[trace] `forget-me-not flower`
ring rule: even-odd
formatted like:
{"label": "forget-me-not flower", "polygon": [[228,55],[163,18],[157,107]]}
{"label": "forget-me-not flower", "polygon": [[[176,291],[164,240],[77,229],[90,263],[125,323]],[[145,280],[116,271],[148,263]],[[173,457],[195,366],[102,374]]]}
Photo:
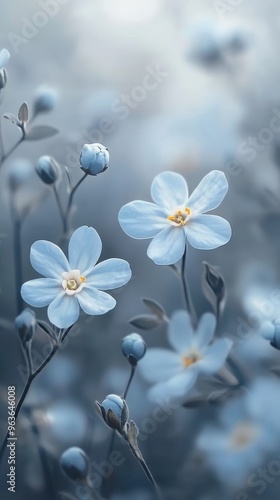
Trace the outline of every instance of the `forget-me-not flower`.
{"label": "forget-me-not flower", "polygon": [[211,313],[205,313],[201,318],[196,331],[194,333],[189,314],[184,311],[178,311],[172,316],[168,331],[168,339],[173,349],[155,348],[148,349],[145,356],[138,364],[143,378],[155,385],[149,390],[149,398],[152,400],[166,398],[179,404],[184,402],[188,393],[194,385],[199,374],[213,374],[222,368],[232,346],[232,341],[221,339],[214,341],[210,346],[209,344],[213,337],[216,325],[216,321],[215,316]]}
{"label": "forget-me-not flower", "polygon": [[95,265],[101,254],[102,244],[101,239],[93,227],[82,226],[75,231],[70,239],[68,249],[69,261],[58,246],[49,241],[41,240],[37,241],[32,245],[30,255],[31,263],[35,270],[46,277],[29,281],[23,284],[21,292],[24,301],[34,307],[43,307],[48,305],[48,317],[51,323],[59,328],[66,328],[72,325],[78,320],[80,307],[88,315],[101,315],[114,308],[116,304],[115,299],[103,291],[117,288],[126,284],[131,277],[131,270],[129,265],[125,260],[112,258]]}
{"label": "forget-me-not flower", "polygon": [[239,487],[248,479],[248,475],[263,463],[267,454],[277,451],[279,447],[280,427],[280,404],[277,396],[280,390],[280,384],[278,380],[270,377],[255,380],[245,395],[240,398],[232,400],[223,407],[220,413],[218,426],[208,425],[199,436],[197,444],[199,449],[205,452],[209,464],[222,482],[235,488]]}
{"label": "forget-me-not flower", "polygon": [[215,170],[207,174],[189,197],[187,181],[178,173],[166,171],[156,176],[152,183],[151,190],[151,195],[155,203],[135,200],[122,207],[119,213],[119,222],[125,233],[134,238],[139,239],[153,238],[148,248],[147,254],[156,264],[163,265],[175,264],[184,254],[186,246],[186,239],[194,248],[208,250],[216,248],[227,243],[231,237],[231,228],[229,223],[223,218],[216,215],[209,215],[205,213],[218,207],[226,195],[228,188],[228,183],[223,172]]}

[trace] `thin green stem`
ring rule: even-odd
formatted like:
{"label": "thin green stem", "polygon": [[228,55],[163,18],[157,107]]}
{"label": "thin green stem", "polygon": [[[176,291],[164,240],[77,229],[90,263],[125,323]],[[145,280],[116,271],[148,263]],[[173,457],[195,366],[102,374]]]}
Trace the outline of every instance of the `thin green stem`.
{"label": "thin green stem", "polygon": [[65,235],[66,237],[69,230],[70,221],[71,211],[74,195],[81,184],[88,175],[86,172],[83,176],[72,189],[70,193],[67,206],[64,217],[64,229]]}
{"label": "thin green stem", "polygon": [[187,251],[187,247],[182,257],[181,274],[181,278],[183,290],[184,297],[186,305],[186,307],[192,318],[194,324],[198,323],[197,322],[197,317],[195,309],[192,300],[188,282],[186,274],[186,269]]}

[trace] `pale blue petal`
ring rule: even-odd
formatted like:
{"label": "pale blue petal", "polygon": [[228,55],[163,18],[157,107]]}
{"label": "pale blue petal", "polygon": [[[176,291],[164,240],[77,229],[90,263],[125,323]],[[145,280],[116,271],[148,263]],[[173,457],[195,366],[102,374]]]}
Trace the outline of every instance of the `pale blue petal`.
{"label": "pale blue petal", "polygon": [[101,315],[106,313],[115,307],[116,303],[115,299],[108,294],[104,292],[98,290],[92,287],[86,287],[86,285],[78,295],[77,293],[77,298],[81,307],[86,314],[93,315]]}
{"label": "pale blue petal", "polygon": [[79,304],[77,300],[77,295],[68,296],[63,290],[51,303],[48,308],[47,312],[49,320],[51,323],[59,328],[67,328],[74,324],[78,320],[80,311]]}
{"label": "pale blue petal", "polygon": [[149,246],[147,252],[148,257],[152,259],[156,264],[161,265],[170,265],[175,263],[183,256],[186,246],[186,239],[185,235],[184,230],[180,227],[169,226],[169,227],[160,232],[152,241]]}
{"label": "pale blue petal", "polygon": [[30,256],[30,260],[33,267],[36,271],[46,277],[51,278],[57,278],[61,277],[62,273],[70,270],[68,261],[66,257],[62,251],[58,246],[51,242],[43,240],[37,240],[31,247]]}
{"label": "pale blue petal", "polygon": [[10,52],[6,49],[5,48],[0,51],[0,69],[4,68],[8,62],[10,58]]}
{"label": "pale blue petal", "polygon": [[21,288],[21,294],[24,301],[30,305],[34,307],[43,307],[49,305],[61,291],[61,280],[46,278],[40,278],[38,279],[30,280],[23,284]]}
{"label": "pale blue petal", "polygon": [[225,175],[222,171],[214,170],[207,174],[201,181],[190,197],[187,206],[191,209],[193,213],[197,214],[206,212],[214,209],[220,205],[224,198],[228,190],[228,183]]}
{"label": "pale blue petal", "polygon": [[208,346],[213,337],[215,331],[216,325],[216,320],[215,316],[211,313],[206,313],[202,315],[202,316],[199,322],[196,332],[194,336],[194,340],[193,345],[197,347],[199,351],[200,350]]}
{"label": "pale blue petal", "polygon": [[100,256],[102,248],[102,243],[100,238],[97,232],[94,228],[86,226],[80,226],[72,235],[69,242],[68,251],[69,261],[71,269],[76,269],[80,270],[81,274],[84,275],[92,270]]}
{"label": "pale blue petal", "polygon": [[177,374],[183,369],[181,356],[174,352],[173,351],[161,348],[151,348],[146,351],[145,357],[140,360],[138,364],[139,370],[142,376],[145,380],[149,382],[154,383],[162,381],[167,380]]}
{"label": "pale blue petal", "polygon": [[171,345],[176,351],[182,355],[191,347],[193,339],[193,329],[190,316],[187,312],[183,311],[178,311],[172,316],[168,331],[168,339]]}
{"label": "pale blue petal", "polygon": [[187,238],[190,244],[195,248],[203,250],[207,250],[214,249],[225,244],[230,240],[232,233],[230,223],[223,218],[215,215],[207,215],[203,214],[203,215],[193,217],[184,227]]}
{"label": "pale blue petal", "polygon": [[167,171],[161,173],[155,177],[152,183],[151,188],[151,195],[155,203],[164,210],[169,215],[172,210],[179,206],[186,204],[188,197],[188,186],[186,181],[183,176],[179,174],[174,172]]}
{"label": "pale blue petal", "polygon": [[88,274],[86,274],[87,281],[94,287],[101,290],[107,290],[114,289],[120,287],[124,285],[130,280],[132,273],[129,265],[126,261],[122,259],[113,258],[104,261],[96,265],[92,271]]}
{"label": "pale blue petal", "polygon": [[157,402],[157,401],[168,400],[175,402],[179,404],[184,402],[187,398],[188,393],[196,382],[197,372],[193,370],[187,370],[182,373],[173,377],[165,383],[164,382],[156,385],[149,390],[148,395],[150,400]]}
{"label": "pale blue petal", "polygon": [[197,366],[200,371],[207,374],[211,374],[216,372],[220,370],[224,365],[227,357],[231,349],[233,342],[228,339],[218,339],[210,346],[208,348],[202,360],[197,363]]}
{"label": "pale blue petal", "polygon": [[133,238],[140,239],[151,238],[158,234],[168,223],[166,214],[158,206],[153,203],[136,200],[125,205],[120,209],[118,217],[120,225],[125,233]]}

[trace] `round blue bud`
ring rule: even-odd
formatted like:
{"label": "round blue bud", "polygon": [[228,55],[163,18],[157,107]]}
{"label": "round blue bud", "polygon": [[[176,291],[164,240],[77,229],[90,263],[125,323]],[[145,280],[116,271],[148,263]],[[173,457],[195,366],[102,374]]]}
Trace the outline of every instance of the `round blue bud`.
{"label": "round blue bud", "polygon": [[89,461],[88,457],[84,451],[78,447],[71,447],[64,451],[60,457],[60,465],[63,471],[67,477],[76,482],[82,481],[82,482],[86,480],[89,472]]}
{"label": "round blue bud", "polygon": [[46,86],[42,86],[37,89],[33,106],[34,106],[34,113],[36,114],[42,112],[47,112],[52,110],[56,104],[58,98],[58,94],[56,90],[52,88]]}
{"label": "round blue bud", "polygon": [[36,327],[36,318],[35,314],[31,309],[27,308],[25,310],[20,313],[21,314],[17,316],[15,320],[15,326],[21,341],[24,345],[27,342],[31,341],[35,333]]}
{"label": "round blue bud", "polygon": [[138,361],[144,357],[146,350],[146,344],[142,336],[137,333],[131,333],[123,338],[121,342],[121,348],[124,355],[132,366],[136,366]]}
{"label": "round blue bud", "polygon": [[126,422],[127,424],[129,414],[127,405],[125,400],[119,396],[114,394],[110,394],[104,400],[101,405],[98,404],[104,420],[108,426],[121,432],[125,428]]}
{"label": "round blue bud", "polygon": [[53,157],[49,156],[45,155],[47,156],[41,156],[38,160],[35,166],[35,169],[38,175],[42,181],[46,184],[53,184],[59,179],[60,175],[60,169],[59,165]]}
{"label": "round blue bud", "polygon": [[97,143],[91,144],[85,144],[82,149],[80,156],[80,162],[82,170],[86,173],[90,175],[97,175],[103,172],[108,168],[109,164],[109,154],[108,149],[101,144]]}

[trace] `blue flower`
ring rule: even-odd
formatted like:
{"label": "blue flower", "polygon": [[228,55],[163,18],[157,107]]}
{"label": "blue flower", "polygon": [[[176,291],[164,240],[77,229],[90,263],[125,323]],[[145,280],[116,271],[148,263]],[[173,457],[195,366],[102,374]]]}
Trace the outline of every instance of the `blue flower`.
{"label": "blue flower", "polygon": [[155,203],[140,201],[133,201],[122,207],[119,213],[119,222],[125,233],[134,238],[139,239],[153,238],[148,248],[147,254],[156,264],[163,265],[175,264],[183,255],[186,247],[186,239],[194,248],[208,250],[216,248],[227,243],[231,237],[231,228],[229,223],[221,217],[214,215],[206,215],[205,213],[218,207],[226,195],[228,188],[228,183],[224,174],[220,171],[214,170],[205,176],[189,198],[188,184],[181,175],[176,173],[167,171],[156,176],[152,183],[151,190],[151,195]]}
{"label": "blue flower", "polygon": [[88,315],[99,315],[104,314],[115,307],[116,303],[115,299],[103,291],[117,288],[126,284],[131,277],[131,270],[129,264],[121,259],[112,258],[95,265],[101,253],[102,245],[99,235],[92,227],[82,226],[75,231],[70,239],[68,249],[69,261],[58,246],[48,241],[41,240],[37,241],[32,245],[30,255],[31,263],[35,270],[46,277],[29,281],[23,284],[21,292],[24,301],[34,307],[43,307],[48,305],[48,317],[51,323],[60,328],[67,328],[72,325],[78,320],[80,307]]}
{"label": "blue flower", "polygon": [[4,48],[0,52],[0,70],[5,67],[8,62],[10,58],[10,54],[8,50]]}
{"label": "blue flower", "polygon": [[201,318],[195,333],[194,333],[189,314],[184,311],[177,311],[171,319],[168,331],[168,339],[174,351],[162,348],[152,348],[148,350],[145,356],[138,364],[143,378],[154,385],[149,391],[149,397],[151,400],[167,398],[179,404],[184,402],[188,393],[194,385],[199,374],[213,374],[222,368],[232,346],[232,342],[228,340],[218,339],[210,345],[209,344],[213,337],[216,325],[216,320],[214,315],[210,313],[205,313]]}
{"label": "blue flower", "polygon": [[58,99],[58,94],[56,90],[50,87],[46,86],[42,86],[37,89],[35,96],[34,107],[34,113],[47,112],[52,110],[56,104],[56,103]]}
{"label": "blue flower", "polygon": [[280,405],[277,396],[280,390],[280,384],[278,380],[268,377],[256,380],[245,395],[228,403],[220,412],[218,426],[208,425],[202,432],[198,439],[197,445],[200,450],[204,451],[212,468],[222,482],[235,488],[240,487],[254,468],[261,466],[267,454],[278,450],[280,433]]}

